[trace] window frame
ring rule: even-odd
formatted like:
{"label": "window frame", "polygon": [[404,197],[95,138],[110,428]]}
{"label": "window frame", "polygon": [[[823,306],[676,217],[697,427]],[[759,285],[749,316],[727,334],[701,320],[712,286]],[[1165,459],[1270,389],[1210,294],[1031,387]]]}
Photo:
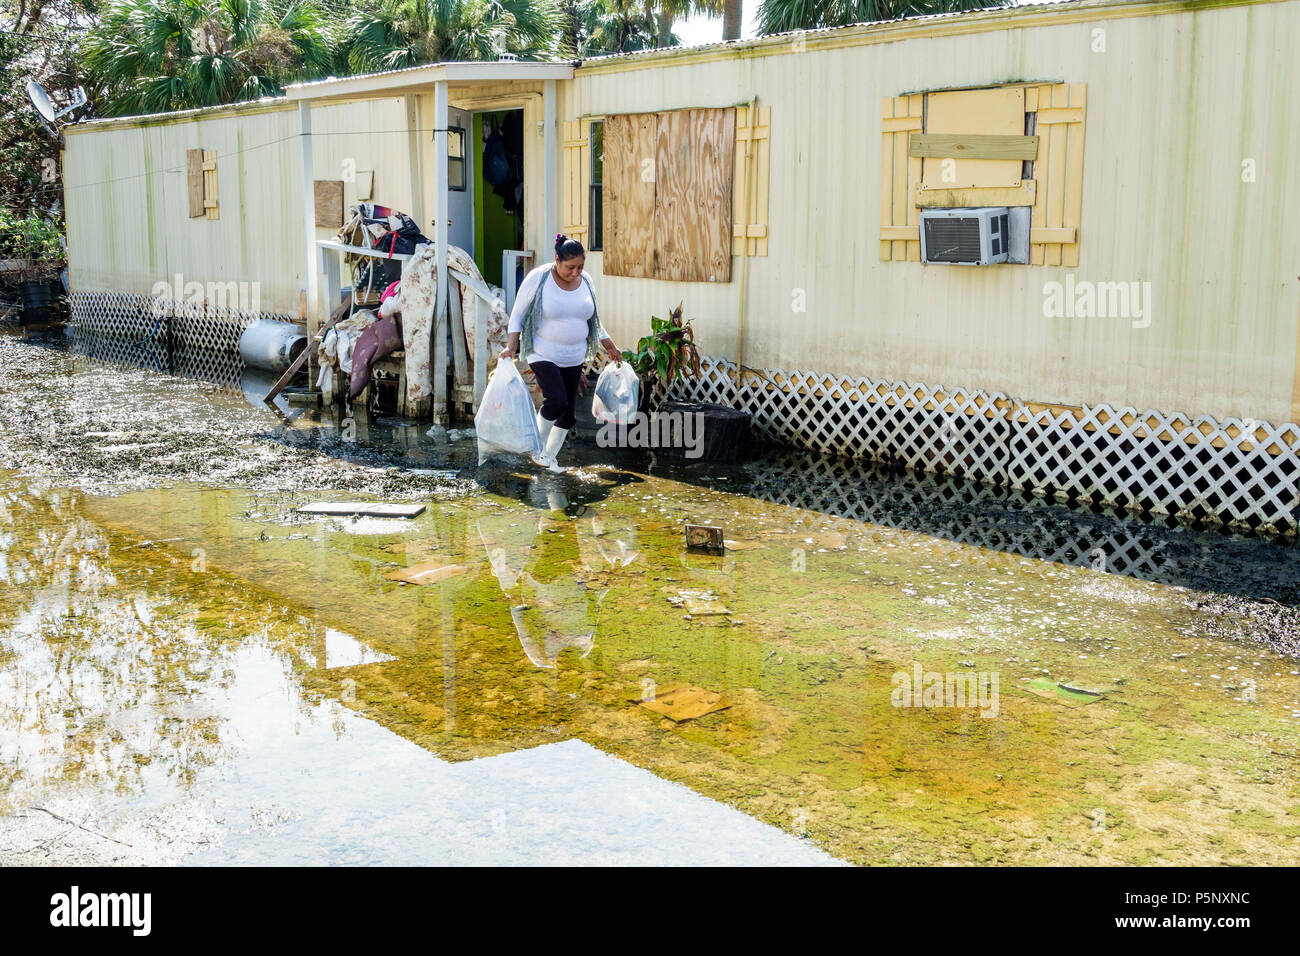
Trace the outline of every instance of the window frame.
{"label": "window frame", "polygon": [[[589,180],[588,185],[588,250],[593,251],[603,251],[603,168],[604,124],[603,120],[594,120],[589,124],[588,135]],[[596,144],[598,134],[600,142],[599,153]],[[599,167],[599,177],[596,175]]]}
{"label": "window frame", "polygon": [[[465,127],[449,125],[447,129],[448,137],[448,189],[452,191],[467,191],[468,186],[466,149],[467,141]],[[460,156],[451,156],[452,136],[458,136],[460,144]],[[460,185],[455,185],[452,169],[458,169],[460,173]]]}

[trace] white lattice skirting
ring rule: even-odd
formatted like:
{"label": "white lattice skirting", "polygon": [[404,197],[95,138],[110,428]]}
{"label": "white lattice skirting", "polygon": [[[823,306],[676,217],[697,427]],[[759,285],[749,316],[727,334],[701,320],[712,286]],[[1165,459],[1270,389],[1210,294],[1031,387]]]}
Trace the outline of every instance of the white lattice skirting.
{"label": "white lattice skirting", "polygon": [[756,433],[768,440],[836,455],[890,461],[921,471],[957,473],[980,480],[1091,503],[1119,506],[1241,528],[1295,534],[1300,476],[1300,427],[1293,423],[1272,424],[1097,405],[1074,410],[1035,406],[999,393],[797,371],[748,369],[738,386],[734,362],[705,357],[701,377],[676,384],[673,398],[717,403],[748,410]]}
{"label": "white lattice skirting", "polygon": [[69,298],[71,328],[84,337],[94,336],[93,352],[112,360],[148,364],[147,358],[170,346],[174,374],[226,383],[237,382],[243,367],[239,355],[238,343],[243,331],[256,320],[265,319],[292,322],[297,320],[288,315],[209,307],[202,304],[127,293],[99,293],[73,292]]}

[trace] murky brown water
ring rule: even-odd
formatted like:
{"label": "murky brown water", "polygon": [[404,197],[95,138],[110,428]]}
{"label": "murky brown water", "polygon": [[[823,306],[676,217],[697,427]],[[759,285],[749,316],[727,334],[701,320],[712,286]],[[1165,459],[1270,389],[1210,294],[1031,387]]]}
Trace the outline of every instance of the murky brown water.
{"label": "murky brown water", "polygon": [[[68,427],[51,439],[75,463],[81,441],[89,468],[54,462],[0,473],[0,777],[4,782],[0,851],[6,862],[41,862],[38,805],[118,840],[109,857],[224,861],[259,858],[278,832],[307,833],[332,804],[302,783],[336,760],[376,812],[334,826],[318,857],[284,847],[274,859],[392,860],[422,808],[395,802],[383,775],[415,766],[374,735],[376,725],[467,773],[576,741],[804,840],[766,850],[772,860],[806,846],[855,863],[1279,863],[1300,860],[1300,667],[1260,640],[1284,647],[1291,611],[1262,601],[1232,603],[1177,585],[1110,574],[731,493],[724,473],[689,483],[657,472],[594,463],[561,478],[498,466],[473,480],[386,470],[395,454],[426,470],[459,469],[473,441],[443,451],[417,442],[339,454],[318,442],[300,449],[262,413],[181,382],[139,383],[172,395],[168,412],[107,400],[108,372],[82,367],[63,371]],[[140,486],[108,495],[101,438],[83,438],[97,401],[117,431],[184,432],[212,455],[226,449],[219,480],[183,481],[143,450]],[[366,497],[365,491],[431,503],[415,520],[304,518],[293,509],[309,501]],[[969,707],[898,695],[899,674],[976,675],[990,693]],[[642,705],[659,690],[684,684],[723,695],[727,708],[680,724]],[[432,858],[471,846],[473,860],[502,860],[454,818],[421,830]],[[684,521],[722,524],[732,546],[723,558],[683,550]],[[565,776],[562,762],[474,791],[524,796]],[[388,575],[430,561],[464,569],[431,585],[402,584]],[[47,404],[49,372],[12,383],[2,397]],[[554,803],[516,811],[539,821],[566,813]],[[558,854],[587,824],[548,837]],[[620,821],[609,840],[636,842],[633,824]],[[255,476],[240,473],[237,459],[261,460]]]}

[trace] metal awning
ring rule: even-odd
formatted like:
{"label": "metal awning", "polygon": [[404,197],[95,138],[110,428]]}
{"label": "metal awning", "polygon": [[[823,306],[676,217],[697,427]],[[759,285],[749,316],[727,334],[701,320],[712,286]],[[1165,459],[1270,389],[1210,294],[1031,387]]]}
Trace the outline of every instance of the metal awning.
{"label": "metal awning", "polygon": [[464,88],[482,84],[529,83],[572,79],[575,68],[574,62],[503,61],[459,61],[430,64],[368,74],[307,82],[286,86],[285,93],[288,100],[315,102],[380,98],[424,91],[432,91],[438,83],[445,83],[448,89]]}

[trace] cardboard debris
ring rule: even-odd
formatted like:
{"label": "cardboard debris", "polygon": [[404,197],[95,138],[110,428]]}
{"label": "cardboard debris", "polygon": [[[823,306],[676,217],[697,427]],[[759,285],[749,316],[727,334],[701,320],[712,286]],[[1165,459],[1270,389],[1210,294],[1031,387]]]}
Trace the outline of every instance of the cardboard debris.
{"label": "cardboard debris", "polygon": [[389,579],[412,584],[423,585],[434,583],[466,572],[470,568],[457,564],[449,564],[442,560],[432,560],[407,567],[386,572],[384,576]]}
{"label": "cardboard debris", "polygon": [[682,590],[667,598],[675,607],[682,607],[691,617],[716,615],[727,615],[731,613],[722,603],[719,597],[712,590]]}
{"label": "cardboard debris", "polygon": [[361,516],[403,518],[415,518],[427,508],[424,504],[403,504],[376,502],[318,502],[302,506],[296,509],[297,513],[340,516]]}
{"label": "cardboard debris", "polygon": [[1050,678],[1040,677],[1026,683],[1025,688],[1035,694],[1071,706],[1083,706],[1104,699],[1104,695],[1100,693],[1091,694],[1081,692],[1075,689],[1065,687]]}
{"label": "cardboard debris", "polygon": [[731,702],[722,694],[691,685],[678,683],[658,687],[651,699],[645,699],[639,694],[628,699],[677,723],[697,718],[731,707]]}

